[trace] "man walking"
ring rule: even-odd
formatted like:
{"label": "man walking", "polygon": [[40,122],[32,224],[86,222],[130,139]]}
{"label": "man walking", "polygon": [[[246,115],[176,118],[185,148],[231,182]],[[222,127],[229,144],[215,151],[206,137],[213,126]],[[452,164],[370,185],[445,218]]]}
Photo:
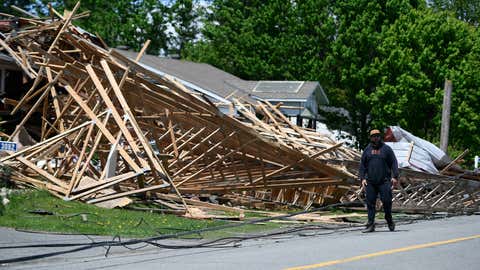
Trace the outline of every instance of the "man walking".
{"label": "man walking", "polygon": [[388,227],[390,231],[395,231],[395,225],[392,218],[392,187],[397,185],[399,172],[396,158],[392,149],[382,141],[380,130],[375,129],[370,131],[370,143],[363,152],[359,170],[359,175],[362,185],[366,192],[366,197],[368,213],[368,222],[366,228],[363,232],[373,232],[375,229],[375,223],[376,201],[379,193],[382,202]]}

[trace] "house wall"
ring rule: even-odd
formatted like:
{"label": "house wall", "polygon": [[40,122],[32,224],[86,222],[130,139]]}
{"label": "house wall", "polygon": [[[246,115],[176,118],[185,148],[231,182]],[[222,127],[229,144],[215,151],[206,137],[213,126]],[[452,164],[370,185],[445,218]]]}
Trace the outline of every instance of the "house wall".
{"label": "house wall", "polygon": [[311,111],[313,113],[311,114],[317,115],[318,113],[318,105],[316,96],[316,92],[317,91],[313,92],[307,100],[305,107]]}
{"label": "house wall", "polygon": [[301,114],[304,110],[306,108],[312,112],[312,114],[317,115],[318,113],[318,106],[317,99],[314,93],[313,92],[307,100],[280,100],[279,99],[273,100],[267,100],[274,105],[279,104],[277,103],[281,102],[284,104],[280,107],[280,111],[281,111],[287,116],[291,117],[295,117]]}
{"label": "house wall", "polygon": [[295,101],[285,101],[287,100],[281,101],[277,100],[269,100],[269,102],[273,105],[275,105],[281,102],[284,104],[280,107],[280,111],[287,116],[291,117],[295,117],[301,113],[305,107],[305,102]]}

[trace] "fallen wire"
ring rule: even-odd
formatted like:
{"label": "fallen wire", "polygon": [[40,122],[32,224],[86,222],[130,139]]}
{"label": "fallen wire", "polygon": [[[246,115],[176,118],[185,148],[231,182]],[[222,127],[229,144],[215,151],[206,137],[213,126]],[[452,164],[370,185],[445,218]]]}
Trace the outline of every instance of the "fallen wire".
{"label": "fallen wire", "polygon": [[[331,234],[345,229],[360,230],[364,225],[325,226],[319,225],[312,225],[300,226],[280,231],[258,235],[226,237],[196,244],[184,245],[174,245],[157,243],[158,240],[174,239],[189,235],[243,226],[250,224],[262,223],[273,220],[284,219],[298,215],[316,212],[338,207],[345,207],[353,204],[349,202],[347,203],[339,203],[326,206],[279,216],[255,219],[239,223],[229,224],[213,227],[161,235],[147,238],[133,239],[122,241],[120,237],[116,236],[110,241],[103,241],[88,243],[43,244],[0,247],[0,249],[8,249],[62,247],[78,247],[70,250],[60,251],[0,260],[0,265],[5,264],[23,262],[77,252],[98,247],[106,248],[105,256],[108,256],[111,247],[120,246],[132,250],[137,250],[150,245],[161,248],[173,249],[210,248],[226,248],[237,247],[239,242],[243,241],[293,233],[301,231],[323,229],[332,231],[316,235],[322,235]],[[427,219],[426,218],[416,218],[405,221],[411,223],[421,220]],[[136,244],[145,244],[140,247],[136,248],[129,247]],[[405,223],[397,222],[400,225]],[[232,244],[234,246],[226,246]]]}

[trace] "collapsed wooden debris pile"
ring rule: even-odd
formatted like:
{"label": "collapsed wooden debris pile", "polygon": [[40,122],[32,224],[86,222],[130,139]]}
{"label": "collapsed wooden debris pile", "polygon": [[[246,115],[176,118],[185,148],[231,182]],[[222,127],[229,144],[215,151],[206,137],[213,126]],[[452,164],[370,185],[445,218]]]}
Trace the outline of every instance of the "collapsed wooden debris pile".
{"label": "collapsed wooden debris pile", "polygon": [[[87,14],[75,14],[78,6],[65,18],[52,9],[53,19],[19,18],[4,14],[7,19],[0,29],[0,51],[10,55],[31,81],[31,86],[20,100],[3,100],[13,114],[20,113],[24,116],[14,131],[7,135],[9,140],[27,136],[26,127],[33,123],[38,127],[38,143],[28,143],[20,151],[0,157],[1,166],[10,168],[10,178],[17,183],[46,189],[56,196],[70,200],[79,200],[108,207],[123,206],[131,203],[133,198],[156,203],[166,209],[154,209],[159,211],[186,214],[193,217],[211,217],[200,209],[234,212],[243,215],[242,209],[197,200],[203,197],[237,206],[244,205],[260,208],[274,208],[284,205],[292,205],[307,208],[315,204],[321,205],[345,201],[362,201],[362,188],[351,184],[358,171],[359,153],[315,131],[293,125],[278,109],[281,104],[273,105],[266,101],[253,104],[235,100],[238,116],[224,115],[207,99],[190,91],[173,79],[153,72],[138,63],[148,44],[142,50],[135,59],[129,59],[117,51],[109,49],[102,40],[72,25],[71,21]],[[425,173],[402,169],[401,186],[394,190],[394,209],[414,212],[449,211],[478,211],[480,198],[479,175],[458,168],[455,164],[460,157],[441,169],[439,174]]]}
{"label": "collapsed wooden debris pile", "polygon": [[79,200],[108,207],[127,205],[137,195],[179,212],[188,212],[191,216],[195,215],[189,206],[239,211],[235,208],[225,207],[187,198],[207,194],[246,196],[253,193],[270,192],[270,197],[289,204],[301,197],[295,191],[304,190],[313,194],[302,203],[309,207],[313,202],[326,203],[325,199],[338,200],[349,189],[346,180],[353,176],[339,167],[327,165],[318,159],[326,155],[352,159],[354,154],[332,141],[323,141],[319,136],[288,124],[272,105],[266,104],[265,113],[273,123],[259,122],[245,111],[241,113],[255,123],[250,124],[222,114],[210,101],[194,94],[173,79],[153,73],[137,63],[148,44],[142,49],[136,60],[127,59],[115,50],[109,50],[99,37],[94,37],[71,24],[72,20],[83,15],[75,15],[78,5],[65,17],[53,11],[55,19],[22,18],[22,28],[2,30],[0,44],[2,50],[11,56],[33,82],[26,94],[19,100],[13,102],[12,113],[24,111],[24,117],[8,139],[12,140],[28,122],[38,119],[41,131],[38,142],[0,159],[1,164],[12,169],[11,180],[49,190],[53,194],[67,200]]}
{"label": "collapsed wooden debris pile", "polygon": [[[471,179],[472,172],[458,174],[454,176],[414,171],[410,169],[400,168],[400,184],[392,190],[394,211],[409,213],[421,213],[430,214],[435,212],[466,213],[472,213],[480,211],[480,181]],[[341,199],[342,202],[357,202],[364,203],[365,199],[365,194],[363,189],[358,181],[357,185],[351,185],[350,190]],[[341,164],[354,174],[358,170],[359,162],[351,160],[329,160],[328,164]],[[465,174],[471,175],[469,178],[464,178]],[[376,206],[380,207],[381,203]]]}
{"label": "collapsed wooden debris pile", "polygon": [[[275,106],[267,101],[260,101],[256,104],[250,104],[236,100],[234,101],[239,114],[237,118],[245,124],[258,132],[263,136],[278,143],[279,144],[301,152],[306,155],[323,160],[328,159],[353,160],[358,160],[360,157],[358,152],[335,141],[330,137],[308,129],[296,126],[288,119],[284,115],[278,108],[281,104]],[[263,190],[255,192],[254,198],[264,201],[297,206],[307,209],[313,204],[321,205],[338,202],[341,197],[350,189],[350,185],[333,185],[324,187],[320,186],[271,189],[267,191]],[[338,169],[349,175],[350,179],[356,178],[355,173],[350,173],[342,166],[338,166]]]}
{"label": "collapsed wooden debris pile", "polygon": [[[403,183],[394,193],[394,206],[403,211],[414,212],[434,212],[438,211],[459,212],[474,212],[479,210],[480,188],[480,174],[473,171],[463,169],[460,165],[464,156],[468,153],[468,149],[452,160],[448,155],[432,143],[417,137],[399,127],[393,126],[388,128],[385,137],[386,143],[392,147],[399,162],[399,166],[402,167],[402,175],[401,179]],[[410,141],[410,143],[405,146],[405,141]],[[397,147],[404,145],[403,149]]]}
{"label": "collapsed wooden debris pile", "polygon": [[[468,153],[468,149],[452,160],[447,154],[431,143],[418,137],[398,127],[394,126],[387,129],[385,136],[385,142],[394,150],[400,169],[400,185],[393,189],[393,210],[411,213],[451,212],[458,213],[470,213],[480,211],[480,172],[467,170],[460,166],[463,157]],[[359,180],[355,185],[351,185],[350,189],[341,200],[345,202],[364,202],[365,194]],[[329,165],[342,165],[352,174],[358,175],[359,159],[332,159],[324,160]],[[395,133],[396,140],[393,139]]]}

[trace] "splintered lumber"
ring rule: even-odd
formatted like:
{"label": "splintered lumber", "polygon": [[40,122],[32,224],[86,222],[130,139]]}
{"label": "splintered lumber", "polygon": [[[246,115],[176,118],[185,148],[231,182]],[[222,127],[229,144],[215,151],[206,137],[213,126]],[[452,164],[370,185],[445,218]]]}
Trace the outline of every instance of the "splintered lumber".
{"label": "splintered lumber", "polygon": [[298,133],[303,138],[309,142],[312,143],[314,142],[304,134],[300,128],[295,125],[294,125],[275,107],[267,101],[266,102],[266,103],[269,107],[275,114],[275,115],[279,117]]}
{"label": "splintered lumber", "polygon": [[[406,168],[400,168],[399,185],[392,190],[393,202],[393,210],[409,213],[427,213],[440,212],[469,213],[478,212],[480,205],[480,181],[445,175],[414,171]],[[359,185],[351,185],[349,190],[341,199],[341,201],[348,202],[363,202],[365,194]],[[346,165],[351,172],[358,171],[359,161],[339,161]]]}
{"label": "splintered lumber", "polygon": [[[282,172],[284,172],[290,169],[294,166],[304,161],[307,158],[303,158],[290,165],[285,166],[275,171],[268,174],[261,178],[254,180],[251,184],[252,184],[259,182],[259,181],[267,179],[273,176]],[[336,148],[337,148],[343,144],[344,143],[339,143],[327,149],[321,151],[309,157],[310,158],[315,158],[325,153],[333,150]],[[245,185],[251,185],[249,183]]]}
{"label": "splintered lumber", "polygon": [[[258,105],[268,122],[264,122],[248,109],[257,105],[236,103],[243,117],[222,114],[212,102],[196,94],[171,77],[158,74],[138,63],[150,42],[145,43],[141,51],[133,60],[114,50],[110,50],[99,37],[78,34],[84,32],[74,26],[75,19],[84,16],[76,13],[79,3],[65,18],[52,9],[52,16],[59,16],[59,21],[38,18],[31,21],[17,33],[5,32],[0,44],[33,80],[32,85],[10,113],[22,113],[28,108],[21,122],[22,127],[35,112],[41,114],[41,142],[0,159],[1,163],[15,170],[16,181],[43,188],[67,200],[79,200],[94,204],[110,202],[109,207],[126,204],[129,200],[117,200],[123,198],[158,199],[176,201],[190,216],[189,205],[227,211],[231,208],[186,199],[187,194],[230,194],[263,192],[273,194],[287,203],[309,207],[314,203],[336,202],[348,189],[341,188],[354,176],[341,166],[330,166],[322,159],[335,158],[352,158],[359,155],[334,140],[291,124],[277,107],[265,102]],[[29,177],[21,181],[22,176]]]}
{"label": "splintered lumber", "polygon": [[[205,202],[200,201],[198,200],[188,199],[184,199],[186,203],[196,206],[206,207],[210,209],[220,210],[225,211],[241,213],[244,213],[244,210],[239,208],[231,207]],[[178,202],[182,202],[180,201],[179,201],[178,197],[170,195],[171,194],[157,194],[156,196],[159,198],[167,200],[172,200]]]}
{"label": "splintered lumber", "polygon": [[461,159],[469,152],[469,149],[467,149],[463,152],[456,158],[441,170],[440,173],[443,174],[449,170],[449,169]]}

